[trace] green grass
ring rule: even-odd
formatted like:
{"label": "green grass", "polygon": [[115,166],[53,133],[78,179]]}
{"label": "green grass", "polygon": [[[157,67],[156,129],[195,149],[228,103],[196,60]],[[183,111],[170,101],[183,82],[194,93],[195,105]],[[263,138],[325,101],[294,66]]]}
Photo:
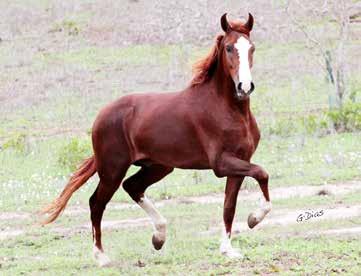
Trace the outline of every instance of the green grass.
{"label": "green grass", "polygon": [[[59,163],[59,158],[72,137],[89,142],[87,132],[100,108],[123,93],[142,86],[137,78],[132,79],[135,87],[128,87],[130,76],[155,71],[158,78],[150,79],[160,85],[143,85],[153,91],[188,85],[173,84],[169,75],[190,76],[191,64],[208,52],[212,42],[207,47],[191,45],[135,45],[127,47],[90,45],[86,38],[87,24],[92,18],[92,11],[66,12],[58,21],[50,22],[40,33],[49,32],[48,38],[63,44],[56,47],[50,43],[50,47],[29,47],[27,39],[21,40],[22,33],[17,34],[14,40],[2,42],[0,49],[0,62],[5,72],[0,75],[0,98],[11,98],[8,105],[3,105],[0,123],[0,208],[1,212],[32,213],[28,218],[0,219],[0,230],[25,229],[27,234],[0,241],[0,275],[53,275],[57,273],[61,275],[143,275],[148,274],[173,275],[219,275],[226,274],[241,275],[254,274],[311,275],[326,274],[359,275],[361,263],[360,238],[349,236],[306,236],[309,231],[356,226],[361,224],[360,218],[320,221],[314,220],[285,227],[275,226],[243,233],[235,238],[234,244],[242,249],[246,259],[231,261],[218,254],[219,236],[203,234],[221,223],[223,204],[170,204],[160,210],[169,221],[169,237],[164,254],[155,254],[150,249],[151,227],[104,231],[105,248],[115,264],[112,268],[98,269],[92,259],[90,230],[75,228],[89,223],[88,211],[75,216],[64,215],[52,226],[44,228],[34,226],[34,212],[57,196],[67,181],[71,172]],[[322,74],[315,74],[311,64],[294,67],[311,54],[302,43],[257,42],[253,75],[257,88],[252,97],[252,108],[258,120],[263,137],[253,160],[269,172],[271,195],[273,187],[300,185],[318,185],[361,178],[360,133],[327,134],[317,129],[310,131],[308,124],[310,113],[318,120],[323,120],[328,104],[329,85]],[[149,188],[148,195],[155,200],[192,196],[223,192],[225,180],[216,178],[211,171],[176,171],[159,183]],[[360,204],[360,191],[344,195],[318,196],[277,200],[273,201],[274,209],[332,208],[336,206]],[[69,204],[87,210],[88,199],[98,184],[95,176],[73,196]],[[105,221],[145,217],[144,212],[138,208],[121,210],[109,208],[105,214]],[[358,71],[348,74],[349,91],[357,103],[361,100],[361,87]],[[37,12],[51,7],[51,1],[15,1],[16,6],[23,6]],[[245,221],[250,210],[254,208],[254,202],[245,202],[237,208],[237,221]],[[121,188],[111,202],[132,202]],[[244,186],[259,191],[258,185],[252,179],[246,179]],[[359,42],[356,38],[348,46],[354,53]],[[138,169],[133,167],[128,171],[128,177]],[[54,228],[64,228],[66,232],[54,232]],[[17,141],[16,137],[25,137],[23,144]],[[13,149],[5,149],[5,145],[13,145]]]}
{"label": "green grass", "polygon": [[[112,100],[121,96],[123,91],[135,88],[122,85],[121,79],[131,77],[124,74],[128,71],[132,74],[146,70],[157,70],[190,76],[191,64],[197,59],[204,56],[209,50],[209,46],[203,47],[191,45],[137,45],[126,47],[104,47],[88,46],[79,37],[77,45],[68,50],[47,50],[39,52],[33,52],[25,56],[21,47],[14,42],[10,42],[0,49],[0,59],[4,66],[10,66],[0,78],[4,83],[9,82],[27,83],[29,75],[40,76],[39,83],[50,81],[49,86],[44,90],[42,98],[38,94],[38,87],[33,93],[34,98],[39,97],[34,104],[28,104],[4,113],[4,118],[0,125],[0,139],[8,133],[24,129],[38,133],[56,126],[60,128],[77,126],[82,129],[89,129],[99,109]],[[255,59],[254,77],[257,89],[252,96],[252,108],[264,134],[268,135],[276,133],[285,136],[295,134],[304,134],[307,130],[304,125],[308,115],[312,113],[319,118],[323,117],[328,105],[328,94],[331,88],[325,80],[325,75],[305,73],[292,79],[289,70],[295,65],[292,56],[300,56],[309,54],[302,43],[273,43],[261,42],[257,47]],[[360,86],[357,74],[350,74],[348,81],[351,91],[359,102]],[[64,73],[72,75],[72,82],[59,83],[57,76]],[[101,91],[94,90],[89,82],[93,83],[102,82],[106,89]],[[276,72],[268,67],[276,64],[280,64],[285,67]],[[152,90],[163,90],[160,83],[158,88],[153,86]],[[12,57],[15,47],[18,59]],[[26,66],[12,66],[24,62],[25,59]],[[8,97],[6,93],[0,92],[0,96]],[[85,21],[79,14],[78,21]],[[184,83],[180,88],[184,88],[188,83]],[[85,76],[91,79],[81,80]],[[177,60],[175,67],[173,60]]]}
{"label": "green grass", "polygon": [[83,69],[94,69],[109,65],[116,66],[134,66],[145,65],[149,66],[162,65],[166,65],[170,60],[172,55],[179,55],[182,51],[182,47],[175,45],[164,46],[142,45],[136,45],[131,47],[117,48],[112,47],[110,48],[87,47],[60,53],[47,53],[39,55],[37,59],[46,66],[60,62],[66,65],[73,65],[78,66]]}
{"label": "green grass", "polygon": [[[62,52],[45,52],[30,54],[29,60],[30,64],[25,67],[10,67],[4,75],[0,76],[4,81],[11,82],[16,80],[20,83],[30,81],[24,77],[30,74],[39,75],[44,79],[44,70],[55,79],[51,86],[43,92],[43,97],[37,96],[36,104],[25,105],[20,108],[4,113],[4,117],[0,125],[0,139],[10,133],[25,129],[32,133],[41,134],[51,130],[55,126],[59,128],[76,126],[82,130],[89,129],[96,115],[102,106],[123,95],[121,91],[126,91],[130,87],[114,82],[114,78],[125,78],[124,72],[130,69],[130,74],[134,74],[134,68],[143,68],[140,72],[146,68],[154,68],[163,72],[181,69],[174,69],[172,63],[175,58],[188,65],[180,70],[190,72],[192,63],[208,51],[208,47],[201,47],[186,45],[141,45],[120,48],[112,47],[105,48],[95,47],[86,47],[82,44],[77,48]],[[273,78],[267,76],[269,61],[267,57],[279,57],[284,50],[290,55],[299,52],[300,44],[276,44],[271,47],[265,43],[260,45],[256,55],[259,55],[258,68],[254,68],[254,76],[257,88],[252,97],[252,107],[263,133],[268,136],[272,134],[286,136],[309,134],[307,127],[308,116],[312,114],[319,120],[326,120],[325,115],[328,105],[328,94],[331,88],[322,75],[303,74],[295,79],[291,79],[287,76],[280,76],[276,86]],[[81,80],[74,76],[72,83],[58,84],[55,76],[64,71],[64,67],[76,77],[80,72],[80,77],[87,72],[91,75],[91,79],[80,85]],[[360,101],[361,89],[357,74],[352,74],[348,80],[351,93],[356,101]],[[0,53],[0,60],[4,58],[4,64],[17,62],[12,59],[6,60],[13,48],[7,45]],[[93,83],[100,82],[108,85],[104,91],[93,90],[89,82]],[[291,58],[289,61],[273,61],[283,64],[292,62]],[[317,133],[317,129],[313,129],[311,134]],[[159,86],[153,90],[163,89]],[[188,84],[184,83],[181,89]],[[178,73],[188,73],[174,71]]]}
{"label": "green grass", "polygon": [[[361,177],[361,154],[358,150],[360,134],[354,133],[345,133],[320,138],[310,137],[298,140],[293,138],[282,138],[262,139],[253,161],[266,169],[270,176],[270,187],[301,185],[317,185],[348,180]],[[0,174],[0,193],[5,196],[0,198],[0,207],[4,210],[23,209],[34,209],[54,198],[66,183],[71,172],[61,166],[58,160],[62,149],[70,140],[60,137],[43,140],[28,140],[25,153],[18,152],[10,149],[0,151],[0,161],[3,165]],[[176,170],[160,182],[150,187],[148,191],[149,195],[155,199],[172,198],[176,197],[206,194],[223,191],[225,180],[216,178],[211,171],[192,171]],[[93,178],[88,184],[83,186],[75,195],[73,200],[87,204],[88,199],[96,187],[97,179]],[[123,192],[119,192],[114,195],[113,201],[129,201],[128,196]],[[245,186],[258,189],[255,181],[251,179],[246,179]],[[132,174],[139,168],[133,167],[128,171],[128,175]]]}
{"label": "green grass", "polygon": [[[28,232],[26,235],[5,239],[0,248],[0,262],[2,269],[2,275],[34,274],[51,275],[55,273],[89,275],[97,274],[108,275],[116,274],[137,275],[151,274],[156,275],[169,275],[169,273],[176,275],[220,274],[225,273],[238,274],[259,274],[279,272],[283,275],[295,274],[332,274],[355,275],[360,272],[359,268],[361,252],[360,238],[352,236],[337,237],[327,236],[308,236],[308,230],[324,230],[335,227],[334,221],[319,221],[315,220],[305,223],[294,224],[288,227],[275,226],[244,232],[234,238],[233,245],[240,248],[245,256],[243,260],[229,260],[218,253],[219,241],[219,233],[205,234],[207,230],[215,226],[220,226],[222,210],[215,204],[204,205],[196,204],[179,204],[165,206],[161,211],[168,220],[168,238],[165,249],[162,253],[156,253],[150,249],[151,227],[114,230],[103,230],[104,247],[115,264],[110,268],[98,269],[91,257],[91,238],[90,229],[76,230],[76,226],[89,221],[88,214],[78,214],[74,216],[64,216],[52,226],[42,228],[25,226]],[[105,219],[124,219],[126,214],[135,217],[143,213],[141,209],[116,211],[110,209],[106,212]],[[361,223],[359,218],[338,220],[337,228],[352,227]],[[244,221],[251,206],[239,206],[236,221]],[[66,227],[74,231],[58,233],[50,230],[54,227]],[[278,208],[275,202],[274,210]]]}
{"label": "green grass", "polygon": [[142,275],[146,274],[159,275],[197,275],[206,273],[207,275],[232,274],[258,274],[279,272],[284,275],[292,273],[308,274],[341,273],[345,275],[355,275],[360,272],[359,267],[360,241],[356,238],[348,238],[344,240],[333,238],[318,238],[306,240],[302,238],[289,238],[277,239],[266,237],[258,237],[257,239],[250,235],[246,235],[236,240],[235,244],[241,244],[246,256],[245,260],[239,260],[231,261],[219,255],[217,239],[213,238],[199,238],[180,241],[187,238],[186,233],[178,231],[176,237],[172,229],[169,239],[177,239],[177,241],[170,241],[164,255],[155,255],[143,249],[149,247],[149,243],[141,240],[144,235],[138,231],[122,231],[122,233],[108,233],[107,242],[113,241],[117,245],[107,246],[115,263],[115,267],[100,269],[95,266],[91,258],[89,237],[79,236],[65,239],[57,236],[45,235],[31,241],[27,239],[5,244],[13,248],[0,252],[12,257],[3,265],[2,270],[3,275],[35,274],[52,275],[56,273],[84,275],[94,274],[109,275],[117,274],[126,275]]}
{"label": "green grass", "polygon": [[[277,211],[282,210],[299,210],[301,212],[311,209],[317,210],[321,208],[325,210],[332,209],[336,206],[347,206],[360,203],[361,190],[342,195],[322,196],[315,195],[313,196],[300,197],[294,196],[290,198],[272,200],[273,210]],[[170,202],[161,208],[161,213],[168,217],[175,216],[176,212],[179,211],[180,219],[185,219],[191,216],[198,217],[199,221],[203,219],[204,215],[208,210],[212,211],[213,217],[205,217],[204,219],[209,223],[220,223],[222,216],[222,202],[216,204],[214,203],[205,204],[195,203],[186,203],[181,200],[175,200]],[[85,224],[89,222],[89,216],[88,218],[89,208],[87,202],[83,202],[75,199],[77,196],[69,202],[70,209],[79,209],[83,211],[79,215],[69,214],[65,214],[53,225],[58,226],[72,228],[71,226]],[[137,207],[133,201],[128,201],[136,208],[130,208],[120,209],[113,205],[118,200],[112,200],[105,213],[104,220],[121,220],[141,218],[147,217],[144,211]],[[34,216],[28,216],[30,213],[35,214],[35,210],[31,206],[18,210],[20,215],[27,215],[20,220],[0,220],[0,228],[15,228],[32,227],[36,221],[41,218]],[[257,202],[249,201],[242,201],[242,196],[240,194],[237,212],[237,220],[245,221],[250,212],[254,210],[257,206]],[[305,227],[304,230],[309,230],[306,226],[311,224],[307,223],[299,223],[298,229]],[[334,223],[329,224],[322,222],[326,228],[332,228]],[[342,222],[338,222],[337,227],[343,227]],[[125,195],[125,193],[121,188],[118,193]],[[210,225],[204,227],[205,231]],[[260,191],[258,196],[262,197]],[[357,224],[354,219],[352,223]],[[8,211],[13,211],[16,209],[12,209]]]}
{"label": "green grass", "polygon": [[297,197],[290,199],[283,199],[273,200],[273,205],[277,206],[281,208],[293,208],[306,209],[311,208],[315,206],[321,205],[326,206],[336,206],[334,205],[344,206],[348,204],[352,205],[353,204],[357,204],[361,203],[361,188],[359,191],[355,191],[341,196],[336,195],[322,196],[317,196],[319,195],[297,198]]}

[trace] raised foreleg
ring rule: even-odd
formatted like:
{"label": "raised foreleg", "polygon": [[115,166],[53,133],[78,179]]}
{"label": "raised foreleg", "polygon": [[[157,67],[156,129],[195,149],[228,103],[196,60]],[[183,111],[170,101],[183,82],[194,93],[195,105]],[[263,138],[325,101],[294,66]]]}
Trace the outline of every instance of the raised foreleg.
{"label": "raised foreleg", "polygon": [[258,165],[239,159],[229,154],[223,154],[220,159],[216,161],[214,170],[216,175],[219,177],[239,177],[239,178],[247,176],[254,178],[258,183],[260,187],[264,197],[265,201],[257,210],[249,215],[248,220],[248,224],[250,228],[255,227],[258,223],[262,221],[265,216],[271,209],[271,205],[269,193],[268,188],[268,183],[269,177],[267,173],[263,168]]}
{"label": "raised foreleg", "polygon": [[262,221],[265,216],[271,211],[271,205],[268,187],[268,175],[264,169],[257,165],[237,158],[229,154],[223,154],[214,165],[214,172],[219,177],[228,176],[225,192],[224,211],[223,215],[224,221],[224,230],[222,234],[222,241],[220,249],[223,254],[232,257],[240,257],[241,255],[238,251],[232,248],[231,243],[231,232],[236,206],[238,193],[245,175],[254,178],[259,184],[265,200],[257,210],[249,214],[248,219],[248,226],[252,228]]}

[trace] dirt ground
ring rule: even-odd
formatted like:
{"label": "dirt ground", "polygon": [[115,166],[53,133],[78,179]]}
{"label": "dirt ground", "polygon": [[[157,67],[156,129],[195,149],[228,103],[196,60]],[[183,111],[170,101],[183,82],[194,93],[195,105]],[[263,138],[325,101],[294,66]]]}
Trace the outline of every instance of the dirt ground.
{"label": "dirt ground", "polygon": [[[275,188],[270,191],[272,199],[285,199],[300,198],[312,196],[326,196],[335,195],[339,196],[361,190],[361,182],[357,181],[351,181],[346,183],[332,184],[321,186],[299,186]],[[274,226],[285,226],[298,223],[297,218],[302,211],[308,211],[307,205],[300,210],[284,208],[278,209],[274,208],[270,214],[258,225],[252,231]],[[345,205],[341,203],[331,208],[328,206],[317,206],[317,210],[325,210],[323,215],[316,218],[322,220],[336,220],[344,218],[361,217],[361,204]],[[155,206],[161,210],[173,205],[184,204],[223,204],[223,194],[212,194],[202,196],[182,198],[176,198],[165,200],[155,202]],[[132,218],[120,220],[104,220],[101,228],[110,230],[117,229],[126,229],[136,227],[148,227],[151,223],[148,217]],[[241,206],[243,202],[250,202],[257,208],[257,203],[261,201],[261,194],[257,191],[250,191],[243,189],[240,193],[238,199],[238,206]],[[88,232],[91,227],[90,220],[89,223],[76,225],[68,228],[57,226],[50,227],[50,231],[58,233],[68,234],[81,231]],[[331,229],[323,231],[316,231],[307,233],[307,235],[314,235],[327,234],[331,235],[348,234],[361,234],[361,227],[356,227],[341,229]],[[0,216],[0,221],[10,221],[15,219],[19,221],[28,221],[34,218],[34,214],[21,212],[3,212]],[[0,241],[12,237],[26,234],[29,229],[24,229],[23,227],[15,228],[11,227],[0,232]],[[70,206],[65,211],[63,215],[69,217],[75,217],[80,214],[90,212],[86,206]],[[136,204],[122,203],[114,203],[110,202],[107,208],[113,210],[132,209],[139,208]],[[247,231],[251,231],[245,222],[236,222],[232,230],[236,234]],[[220,232],[222,225],[220,224],[201,234],[210,235]]]}
{"label": "dirt ground", "polygon": [[[255,16],[255,26],[252,37],[257,46],[254,75],[259,91],[264,93],[262,103],[258,109],[260,121],[267,118],[292,120],[291,114],[319,114],[328,104],[322,87],[316,82],[325,83],[323,70],[314,62],[317,55],[308,45],[303,33],[291,25],[282,1],[257,0],[253,1],[188,0],[182,1],[111,0],[67,1],[41,0],[15,1],[5,0],[0,2],[0,107],[1,111],[0,143],[25,132],[30,154],[37,154],[32,141],[87,135],[96,112],[101,106],[124,94],[142,91],[175,91],[186,86],[191,78],[191,64],[213,45],[215,36],[221,32],[219,17],[227,11],[230,18],[246,18],[248,11]],[[122,247],[127,249],[116,267],[118,276],[121,269],[127,272],[146,267],[165,269],[164,276],[172,266],[182,271],[182,265],[199,268],[201,273],[227,274],[228,261],[214,257],[218,252],[218,238],[222,228],[222,211],[224,195],[220,193],[199,196],[177,197],[155,203],[160,212],[171,218],[169,227],[174,243],[177,232],[183,231],[183,236],[197,235],[198,240],[180,241],[161,262],[155,257],[147,257],[142,242],[151,226],[149,219],[136,204],[115,202],[108,204],[109,215],[103,220],[102,227],[110,235],[103,235],[107,245],[119,242],[116,249],[109,246],[109,253],[119,252]],[[271,199],[277,202],[268,216],[252,230],[248,229],[243,212],[257,208],[261,198],[260,190],[241,189],[238,199],[238,211],[233,230],[240,243],[246,235],[261,250],[265,249],[257,242],[269,239],[272,247],[280,230],[290,229],[286,236],[303,239],[318,236],[337,238],[332,245],[345,244],[348,236],[361,237],[361,226],[351,220],[359,221],[361,214],[361,201],[345,204],[337,198],[361,191],[360,180],[320,186],[297,186],[270,188]],[[0,256],[0,267],[12,272],[31,271],[31,266],[42,259],[44,263],[36,266],[35,273],[42,274],[59,272],[76,275],[92,266],[90,260],[91,232],[88,206],[70,203],[59,221],[42,229],[38,226],[36,213],[17,211],[17,204],[8,212],[0,212],[0,243],[4,244]],[[347,57],[348,69],[353,80],[361,70],[359,45],[360,23],[351,23]],[[288,251],[277,256],[283,261],[285,271],[302,257],[291,253],[298,242],[284,244]],[[259,253],[259,260],[254,255],[252,262],[238,263],[234,267],[243,266],[245,272],[267,259],[267,250]],[[328,32],[326,27],[331,25],[327,16],[312,21],[321,26],[322,39],[335,36],[338,32]],[[273,259],[262,264],[271,267],[253,273],[267,275],[277,271],[282,262]],[[321,254],[322,259],[343,258],[344,252],[333,245],[332,253]],[[322,216],[312,217],[306,222],[297,221],[298,215],[322,210]],[[338,166],[354,162],[350,154],[335,160],[325,160]],[[294,13],[303,23],[315,19],[303,9]],[[190,251],[187,257],[181,256],[190,243],[198,245],[203,251]],[[294,183],[323,183],[323,174],[332,171],[327,163],[324,170],[320,170],[322,181],[307,181]],[[7,156],[6,163],[22,164],[21,160]],[[127,241],[141,241],[138,250],[133,252],[133,245]],[[318,198],[334,200],[330,205],[324,200],[317,205]],[[361,6],[354,4],[352,13],[358,13]],[[346,174],[348,179],[357,178],[356,172]],[[29,168],[20,166],[20,170],[32,171],[32,164],[28,164]],[[13,175],[14,167],[8,166],[6,173]],[[324,157],[321,153],[312,159],[322,161]],[[50,154],[57,154],[58,149],[49,147]],[[48,179],[49,189],[55,189],[52,180]],[[210,267],[223,269],[215,273],[211,272]],[[207,261],[202,264],[199,255],[204,255]],[[301,156],[294,164],[305,163]],[[303,203],[294,207],[292,199]],[[20,173],[14,180],[27,178]],[[308,199],[316,201],[309,209]],[[315,252],[305,250],[306,258]],[[0,185],[13,185],[6,181],[0,181]],[[79,261],[68,267],[64,266],[74,260]],[[325,101],[318,100],[321,90]],[[27,199],[35,195],[27,190]],[[191,227],[197,226],[197,232],[192,232]],[[57,177],[65,172],[57,170]],[[148,274],[143,269],[138,275]],[[221,214],[216,218],[211,217],[216,213]],[[118,235],[117,230],[128,235]],[[323,266],[334,270],[329,264]],[[122,240],[117,240],[116,236],[122,236]],[[267,238],[256,240],[262,235]],[[296,173],[304,170],[297,168]]]}

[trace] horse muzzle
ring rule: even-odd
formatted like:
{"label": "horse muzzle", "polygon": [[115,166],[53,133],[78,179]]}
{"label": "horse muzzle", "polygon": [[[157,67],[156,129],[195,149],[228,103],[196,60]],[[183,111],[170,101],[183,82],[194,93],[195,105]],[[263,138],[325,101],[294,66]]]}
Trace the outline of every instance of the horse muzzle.
{"label": "horse muzzle", "polygon": [[[242,83],[241,81],[237,86],[237,95],[240,99],[241,98],[248,96],[254,91],[255,87],[254,83],[252,82],[251,82],[249,87],[245,87]],[[245,90],[246,88],[246,92]]]}

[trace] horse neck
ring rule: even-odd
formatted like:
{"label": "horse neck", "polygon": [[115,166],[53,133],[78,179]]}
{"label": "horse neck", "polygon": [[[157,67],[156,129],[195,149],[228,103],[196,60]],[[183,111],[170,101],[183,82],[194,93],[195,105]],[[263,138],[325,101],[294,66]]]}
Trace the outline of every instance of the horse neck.
{"label": "horse neck", "polygon": [[223,65],[219,59],[215,73],[212,78],[210,82],[214,87],[213,91],[214,91],[218,98],[220,98],[225,101],[225,102],[231,109],[236,110],[242,114],[248,116],[250,113],[250,99],[248,98],[243,100],[239,100],[235,98],[235,85],[230,75],[225,72]]}

